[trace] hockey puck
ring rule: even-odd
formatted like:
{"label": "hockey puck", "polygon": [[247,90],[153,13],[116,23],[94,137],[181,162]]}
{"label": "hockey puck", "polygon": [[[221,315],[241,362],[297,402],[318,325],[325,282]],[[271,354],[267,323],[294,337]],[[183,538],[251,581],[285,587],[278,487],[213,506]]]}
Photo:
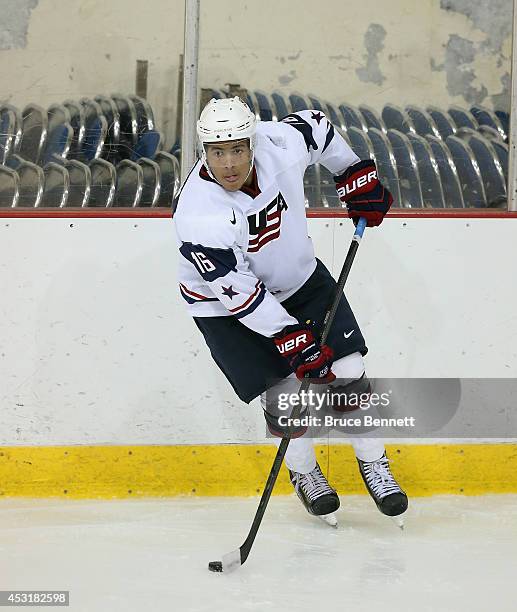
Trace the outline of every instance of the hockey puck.
{"label": "hockey puck", "polygon": [[221,572],[223,571],[222,562],[220,561],[212,561],[214,562],[209,562],[208,567],[209,570],[213,572]]}

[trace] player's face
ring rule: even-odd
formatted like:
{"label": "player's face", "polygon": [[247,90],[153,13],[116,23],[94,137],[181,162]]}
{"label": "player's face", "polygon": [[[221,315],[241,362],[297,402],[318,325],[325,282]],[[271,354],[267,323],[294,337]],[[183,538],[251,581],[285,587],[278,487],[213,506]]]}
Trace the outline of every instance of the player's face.
{"label": "player's face", "polygon": [[218,182],[226,189],[230,191],[237,191],[244,185],[248,177],[250,168],[251,152],[249,145],[249,141],[246,139],[239,141],[231,141],[205,145],[207,161],[211,171]]}

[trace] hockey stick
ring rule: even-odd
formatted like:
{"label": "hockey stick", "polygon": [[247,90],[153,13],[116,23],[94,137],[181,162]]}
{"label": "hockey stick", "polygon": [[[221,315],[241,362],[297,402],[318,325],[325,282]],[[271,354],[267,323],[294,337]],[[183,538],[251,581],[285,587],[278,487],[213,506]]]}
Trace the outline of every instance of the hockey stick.
{"label": "hockey stick", "polygon": [[[255,539],[283,462],[290,441],[288,437],[282,439],[278,449],[251,527],[248,536],[240,548],[222,556],[222,561],[209,562],[208,567],[211,572],[230,572],[243,565],[248,557]],[[366,226],[365,218],[360,218],[358,223],[337,283],[336,294],[324,320],[324,328],[320,339],[321,345],[325,343],[338,307],[340,299],[360,242]],[[310,382],[304,380],[301,384],[300,393],[308,390]],[[291,418],[297,418],[298,405],[292,412]]]}

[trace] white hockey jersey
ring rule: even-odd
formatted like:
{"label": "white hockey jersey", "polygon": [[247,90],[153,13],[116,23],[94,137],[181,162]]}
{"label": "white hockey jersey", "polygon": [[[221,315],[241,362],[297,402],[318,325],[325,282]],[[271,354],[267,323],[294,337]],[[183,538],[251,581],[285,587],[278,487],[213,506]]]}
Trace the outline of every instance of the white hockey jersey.
{"label": "white hockey jersey", "polygon": [[226,190],[210,177],[200,160],[192,169],[177,200],[173,217],[179,245],[179,286],[182,297],[186,300],[190,314],[195,317],[234,316],[251,329],[270,338],[286,326],[298,323],[282,306],[281,302],[295,293],[308,279],[316,267],[315,255],[307,227],[303,179],[307,166],[319,162],[335,175],[360,160],[322,112],[308,110],[291,114],[280,122],[258,122],[254,162],[258,189],[253,193],[244,187],[240,191],[232,192]]}

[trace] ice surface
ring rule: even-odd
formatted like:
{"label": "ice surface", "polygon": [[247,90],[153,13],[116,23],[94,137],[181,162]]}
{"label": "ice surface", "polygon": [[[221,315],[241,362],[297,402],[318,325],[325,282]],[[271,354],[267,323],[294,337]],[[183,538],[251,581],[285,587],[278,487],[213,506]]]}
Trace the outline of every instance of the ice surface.
{"label": "ice surface", "polygon": [[92,612],[198,612],[295,611],[414,612],[437,611],[458,612],[517,611],[517,495],[472,497],[445,496],[410,500],[403,533],[386,517],[382,516],[368,497],[343,497],[336,530],[307,514],[295,497],[273,497],[247,564],[231,574],[209,573],[207,563],[238,547],[246,537],[258,499],[216,498],[154,499],[122,501],[25,500],[5,499],[0,502],[0,589],[70,589],[71,611]]}

